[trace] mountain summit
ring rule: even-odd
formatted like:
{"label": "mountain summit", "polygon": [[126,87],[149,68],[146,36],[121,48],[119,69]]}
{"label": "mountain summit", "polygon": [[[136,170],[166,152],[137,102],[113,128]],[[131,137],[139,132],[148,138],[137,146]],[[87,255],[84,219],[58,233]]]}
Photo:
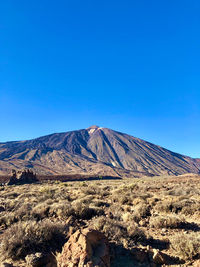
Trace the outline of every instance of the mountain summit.
{"label": "mountain summit", "polygon": [[138,177],[144,175],[174,174],[176,175],[191,172],[196,173],[200,173],[200,160],[191,158],[183,155],[172,152],[166,149],[135,137],[106,128],[94,125],[89,128],[62,133],[57,133],[30,140],[0,143],[0,174],[8,174],[14,168],[18,169],[29,168],[33,169],[37,174],[78,174],[107,175],[133,177]]}

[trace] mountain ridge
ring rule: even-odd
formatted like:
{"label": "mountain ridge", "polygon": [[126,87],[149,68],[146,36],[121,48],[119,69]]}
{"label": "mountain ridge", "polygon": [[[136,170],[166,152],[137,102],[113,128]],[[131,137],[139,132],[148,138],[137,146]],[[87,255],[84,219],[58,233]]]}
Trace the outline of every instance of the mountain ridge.
{"label": "mountain ridge", "polygon": [[189,172],[200,173],[200,159],[195,159],[169,150],[149,142],[133,136],[106,128],[94,125],[89,128],[66,132],[59,133],[55,133],[28,140],[18,141],[12,141],[0,143],[0,174],[8,174],[14,168],[18,169],[25,168],[31,168],[39,174],[75,174],[75,173],[107,175],[131,176],[135,177],[146,174],[147,175],[174,174],[177,175]]}

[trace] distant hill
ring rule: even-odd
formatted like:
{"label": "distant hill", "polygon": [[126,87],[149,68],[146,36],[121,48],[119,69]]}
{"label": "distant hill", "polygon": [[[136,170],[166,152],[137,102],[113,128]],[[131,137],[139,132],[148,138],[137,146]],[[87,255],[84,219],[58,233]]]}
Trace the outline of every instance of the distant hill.
{"label": "distant hill", "polygon": [[91,126],[90,128],[62,133],[57,133],[25,141],[19,141],[0,143],[0,175],[9,174],[12,169],[19,169],[30,168],[39,174],[53,175],[66,174],[74,174],[109,175],[114,176],[137,177],[145,175],[158,175],[162,174],[177,175],[188,173],[200,173],[200,159],[195,159],[179,154],[170,151],[166,149],[135,137],[106,128],[95,126]]}

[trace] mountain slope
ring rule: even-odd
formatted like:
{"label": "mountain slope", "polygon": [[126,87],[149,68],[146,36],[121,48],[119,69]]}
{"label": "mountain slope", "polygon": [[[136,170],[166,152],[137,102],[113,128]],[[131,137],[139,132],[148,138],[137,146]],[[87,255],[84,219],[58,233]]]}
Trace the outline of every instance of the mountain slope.
{"label": "mountain slope", "polygon": [[83,173],[105,175],[140,176],[146,174],[152,174],[156,175],[163,174],[181,174],[191,172],[196,173],[200,173],[200,160],[181,155],[135,137],[106,128],[102,128],[97,126],[93,126],[85,129],[63,133],[57,133],[30,140],[13,142],[0,143],[0,174],[8,174],[12,168],[33,168],[37,173],[46,174],[70,174]]}

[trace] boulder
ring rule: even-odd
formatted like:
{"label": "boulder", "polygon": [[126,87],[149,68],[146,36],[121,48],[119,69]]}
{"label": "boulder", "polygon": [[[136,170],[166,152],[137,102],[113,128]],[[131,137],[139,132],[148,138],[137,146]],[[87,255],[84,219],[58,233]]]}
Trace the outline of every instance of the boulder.
{"label": "boulder", "polygon": [[82,266],[89,267],[95,266],[104,267],[110,267],[110,263],[109,246],[108,242],[105,236],[101,232],[91,229],[87,228],[78,230],[70,237],[68,241],[64,246],[61,254],[57,256],[57,266],[60,267],[84,267]]}

